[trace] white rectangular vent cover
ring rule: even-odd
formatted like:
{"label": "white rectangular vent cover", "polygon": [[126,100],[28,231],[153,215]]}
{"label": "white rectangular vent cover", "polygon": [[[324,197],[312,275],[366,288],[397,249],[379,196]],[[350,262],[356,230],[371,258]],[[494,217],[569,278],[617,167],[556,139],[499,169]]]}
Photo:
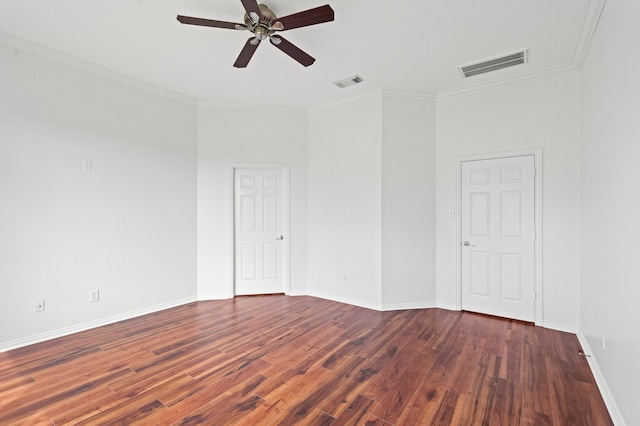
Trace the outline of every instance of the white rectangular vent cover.
{"label": "white rectangular vent cover", "polygon": [[463,77],[464,78],[495,71],[506,68],[527,63],[528,63],[528,49],[508,54],[501,56],[488,59],[479,62],[458,67]]}
{"label": "white rectangular vent cover", "polygon": [[341,80],[337,81],[334,82],[335,85],[340,88],[344,88],[353,85],[358,84],[364,81],[362,77],[358,75],[354,75],[354,76]]}

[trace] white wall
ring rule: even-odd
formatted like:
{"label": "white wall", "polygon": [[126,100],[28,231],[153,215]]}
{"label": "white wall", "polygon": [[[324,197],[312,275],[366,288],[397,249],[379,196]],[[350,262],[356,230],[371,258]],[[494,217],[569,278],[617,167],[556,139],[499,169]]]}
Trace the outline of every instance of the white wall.
{"label": "white wall", "polygon": [[[640,67],[640,61],[635,53],[640,50],[640,3],[632,0],[608,1],[582,70],[582,175],[583,183],[582,206],[582,269],[580,331],[585,336],[595,360],[626,423],[632,425],[640,424],[640,392],[637,385],[640,381],[640,334],[638,330],[637,308],[640,297],[640,197],[638,193],[640,146],[640,89],[637,72]],[[600,347],[601,331],[605,333],[605,350]]]}
{"label": "white wall", "polygon": [[412,97],[402,94],[383,93],[382,134],[382,309],[418,308],[435,306],[435,168],[436,106],[435,99]]}
{"label": "white wall", "polygon": [[[196,111],[195,107],[165,98],[0,44],[0,225],[0,350],[65,333],[86,325],[196,299],[196,226]],[[89,304],[89,292],[94,289],[100,290],[100,302]],[[45,312],[34,312],[35,299],[45,299]],[[82,160],[92,160],[92,172],[82,172]]]}
{"label": "white wall", "polygon": [[350,101],[314,109],[309,114],[309,292],[313,295],[376,309],[399,309],[435,306],[435,99],[385,91],[378,91]]}
{"label": "white wall", "polygon": [[309,117],[309,294],[362,306],[381,309],[381,224],[381,177],[382,99],[379,93],[347,102],[312,110]]}
{"label": "white wall", "polygon": [[232,278],[230,244],[232,220],[230,216],[230,200],[232,196],[230,178],[230,168],[233,163],[277,163],[290,165],[291,242],[291,294],[307,294],[307,149],[308,127],[306,111],[245,108],[224,108],[200,106],[198,117],[198,299],[222,299],[230,297],[230,282]]}
{"label": "white wall", "polygon": [[543,323],[546,327],[577,331],[579,315],[580,179],[580,81],[578,72],[550,78],[438,99],[437,118],[437,200],[436,204],[437,260],[437,302],[444,307],[455,307],[456,293],[456,221],[444,218],[444,209],[456,207],[456,188],[457,158],[461,156],[543,147]]}

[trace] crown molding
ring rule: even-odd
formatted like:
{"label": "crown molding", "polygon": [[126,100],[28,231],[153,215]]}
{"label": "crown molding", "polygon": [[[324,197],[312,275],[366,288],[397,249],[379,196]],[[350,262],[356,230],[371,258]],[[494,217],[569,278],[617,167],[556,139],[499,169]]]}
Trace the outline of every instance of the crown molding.
{"label": "crown molding", "polygon": [[581,70],[586,56],[588,52],[594,35],[606,3],[606,0],[590,0],[587,7],[584,18],[579,40],[574,55],[572,64],[574,65],[576,69]]}
{"label": "crown molding", "polygon": [[360,101],[377,97],[381,97],[383,90],[380,88],[366,91],[347,97],[343,97],[337,100],[309,107],[307,111],[312,112],[330,109],[358,102]]}
{"label": "crown molding", "polygon": [[2,31],[0,31],[0,43],[14,49],[16,49],[47,59],[66,65],[75,69],[87,72],[97,76],[157,95],[165,98],[183,103],[192,106],[197,106],[197,99],[188,96],[111,69],[73,56],[51,48],[27,40]]}
{"label": "crown molding", "polygon": [[242,111],[271,112],[298,114],[306,114],[307,110],[305,107],[289,107],[267,106],[236,104],[215,103],[215,102],[202,101],[197,104],[199,109],[233,110]]}
{"label": "crown molding", "polygon": [[330,109],[374,98],[390,98],[428,102],[432,102],[436,100],[437,96],[433,94],[429,94],[381,88],[377,88],[354,95],[354,96],[342,98],[331,102],[310,107],[307,111],[312,112]]}
{"label": "crown molding", "polygon": [[438,100],[445,99],[468,94],[486,92],[501,88],[518,85],[550,78],[577,73],[578,71],[572,64],[524,74],[505,79],[500,80],[453,90],[439,92],[437,96]]}
{"label": "crown molding", "polygon": [[437,95],[429,93],[422,93],[403,91],[396,90],[390,89],[382,89],[382,96],[386,98],[391,98],[407,100],[423,101],[432,102],[437,100]]}

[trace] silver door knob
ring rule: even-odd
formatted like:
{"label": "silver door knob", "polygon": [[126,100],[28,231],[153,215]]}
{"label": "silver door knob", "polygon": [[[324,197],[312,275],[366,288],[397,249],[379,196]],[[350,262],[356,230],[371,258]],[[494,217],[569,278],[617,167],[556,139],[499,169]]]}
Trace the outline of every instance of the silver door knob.
{"label": "silver door knob", "polygon": [[280,236],[275,239],[278,240],[283,240],[284,238],[283,234],[282,236],[281,234]]}
{"label": "silver door knob", "polygon": [[462,244],[465,246],[469,246],[474,247],[476,246],[472,244],[468,241],[466,241]]}

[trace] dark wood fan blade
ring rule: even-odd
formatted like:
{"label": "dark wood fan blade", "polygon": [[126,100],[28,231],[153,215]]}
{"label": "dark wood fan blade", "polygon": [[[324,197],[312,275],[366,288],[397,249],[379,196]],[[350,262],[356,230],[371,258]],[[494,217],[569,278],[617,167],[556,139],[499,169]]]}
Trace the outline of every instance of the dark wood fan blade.
{"label": "dark wood fan blade", "polygon": [[244,7],[248,15],[251,11],[256,13],[260,16],[262,16],[257,2],[256,0],[241,0]]}
{"label": "dark wood fan blade", "polygon": [[245,68],[248,64],[260,43],[259,39],[255,45],[251,43],[255,38],[251,36],[247,41],[244,47],[240,53],[236,61],[233,66],[237,68]]}
{"label": "dark wood fan blade", "polygon": [[273,43],[272,44],[285,53],[297,61],[304,66],[307,67],[314,63],[315,59],[279,35],[278,34],[278,38],[282,41],[277,45]]}
{"label": "dark wood fan blade", "polygon": [[242,25],[236,23],[206,19],[201,18],[178,15],[177,20],[183,24],[196,25],[202,26],[222,28],[231,29],[236,29],[236,25]]}
{"label": "dark wood fan blade", "polygon": [[277,20],[282,23],[284,27],[283,31],[301,27],[313,25],[333,21],[334,19],[334,11],[329,5],[326,5],[300,12],[280,18]]}

